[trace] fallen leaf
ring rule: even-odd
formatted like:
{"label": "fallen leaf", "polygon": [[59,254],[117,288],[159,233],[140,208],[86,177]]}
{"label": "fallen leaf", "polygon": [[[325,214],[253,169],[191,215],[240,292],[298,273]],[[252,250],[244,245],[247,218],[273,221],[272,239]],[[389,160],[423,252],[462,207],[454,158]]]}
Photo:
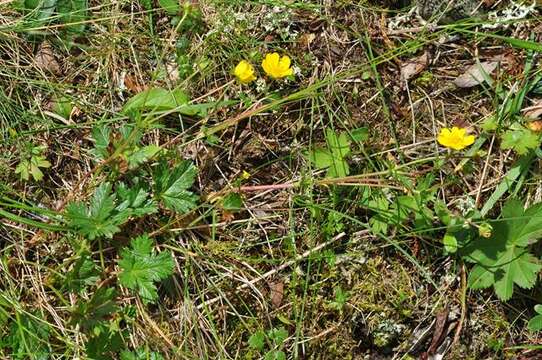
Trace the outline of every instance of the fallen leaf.
{"label": "fallen leaf", "polygon": [[401,79],[405,81],[409,80],[420,73],[427,68],[429,61],[429,57],[427,52],[423,52],[425,53],[420,56],[403,63],[400,70],[401,72]]}
{"label": "fallen leaf", "polygon": [[284,293],[284,283],[282,282],[271,282],[268,284],[270,288],[270,297],[272,305],[276,308],[279,308],[282,302]]}
{"label": "fallen leaf", "polygon": [[56,59],[54,55],[53,49],[49,42],[45,41],[40,44],[40,45],[34,59],[34,65],[40,69],[51,73],[57,75],[61,73],[60,65]]}
{"label": "fallen leaf", "polygon": [[448,318],[449,312],[448,308],[446,308],[440,312],[436,314],[436,322],[432,341],[428,350],[428,355],[433,355],[436,351],[439,345],[444,339],[446,335],[446,331],[448,327]]}
{"label": "fallen leaf", "polygon": [[311,43],[315,40],[316,36],[314,33],[305,33],[300,36],[298,40],[299,44],[304,48],[310,48]]}
{"label": "fallen leaf", "polygon": [[132,76],[128,74],[124,77],[124,84],[129,91],[136,94],[146,90],[145,86],[139,84],[137,80]]}
{"label": "fallen leaf", "polygon": [[461,75],[456,78],[453,82],[457,87],[462,88],[468,88],[473,87],[479,85],[485,81],[485,75],[489,76],[498,66],[499,62],[495,61],[486,61],[488,62],[476,63],[467,68],[465,72]]}
{"label": "fallen leaf", "polygon": [[166,66],[166,70],[168,77],[170,81],[175,82],[179,80],[180,79],[179,70],[179,66],[177,65],[178,64],[173,62],[171,63],[167,63]]}
{"label": "fallen leaf", "polygon": [[526,108],[522,109],[523,114],[524,112],[524,117],[528,119],[529,120],[538,120],[542,114],[542,99],[538,99],[533,105]]}
{"label": "fallen leaf", "polygon": [[223,222],[228,223],[232,222],[235,218],[235,214],[232,212],[224,210],[222,213],[222,214],[221,218]]}
{"label": "fallen leaf", "polygon": [[541,132],[542,130],[542,121],[540,120],[536,120],[528,123],[527,126],[531,131],[536,132]]}

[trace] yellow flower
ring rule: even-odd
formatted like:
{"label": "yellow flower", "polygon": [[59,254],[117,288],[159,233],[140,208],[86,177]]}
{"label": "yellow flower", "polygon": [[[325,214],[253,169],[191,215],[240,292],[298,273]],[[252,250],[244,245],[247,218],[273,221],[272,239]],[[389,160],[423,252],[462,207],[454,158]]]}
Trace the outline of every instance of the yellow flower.
{"label": "yellow flower", "polygon": [[250,178],[251,176],[251,174],[245,170],[243,170],[241,175],[241,179],[246,180]]}
{"label": "yellow flower", "polygon": [[253,66],[248,62],[244,60],[243,60],[238,63],[239,64],[235,67],[234,72],[235,75],[241,83],[246,84],[256,79]]}
{"label": "yellow flower", "polygon": [[437,140],[441,145],[450,148],[454,150],[461,150],[474,143],[475,139],[475,135],[466,135],[466,128],[459,128],[454,126],[451,129],[447,128],[442,128]]}
{"label": "yellow flower", "polygon": [[266,55],[264,60],[262,62],[262,66],[264,70],[267,74],[273,78],[278,79],[288,76],[293,75],[293,69],[289,66],[291,65],[291,61],[289,57],[285,55],[281,57],[278,53],[272,53]]}

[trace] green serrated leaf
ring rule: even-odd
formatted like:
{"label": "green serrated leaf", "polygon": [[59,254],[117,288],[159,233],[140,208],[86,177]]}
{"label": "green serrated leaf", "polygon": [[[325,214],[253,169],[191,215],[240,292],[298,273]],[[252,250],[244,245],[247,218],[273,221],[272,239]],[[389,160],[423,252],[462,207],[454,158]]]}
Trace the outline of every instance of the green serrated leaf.
{"label": "green serrated leaf", "polygon": [[471,242],[465,247],[466,259],[477,263],[469,276],[469,287],[477,289],[493,286],[497,295],[501,300],[506,301],[512,297],[515,284],[522,288],[531,288],[535,285],[538,273],[542,267],[538,259],[529,253],[526,247],[533,242],[539,239],[542,235],[540,228],[542,224],[542,204],[537,204],[524,211],[522,203],[516,200],[509,200],[503,208],[501,219],[489,222],[493,229],[490,238],[480,238]]}
{"label": "green serrated leaf", "polygon": [[59,115],[65,119],[69,119],[72,111],[73,110],[73,106],[69,98],[65,97],[66,96],[62,96],[55,99],[52,108],[53,112]]}
{"label": "green serrated leaf", "polygon": [[181,213],[185,213],[196,207],[197,196],[188,190],[193,185],[197,171],[196,167],[189,161],[184,161],[172,169],[164,161],[159,165],[153,173],[155,197],[159,200],[163,202],[164,206],[171,210]]}
{"label": "green serrated leaf", "polygon": [[540,140],[538,135],[527,129],[523,128],[516,130],[509,130],[505,132],[502,136],[501,149],[511,149],[515,150],[518,154],[522,155],[526,153],[531,149],[537,148],[540,144]]}
{"label": "green serrated leaf", "polygon": [[17,166],[14,173],[19,174],[19,175],[21,179],[26,181],[29,180],[30,174],[29,168],[30,164],[31,163],[27,160],[22,160]]}
{"label": "green serrated leaf", "polygon": [[280,350],[272,350],[268,352],[267,352],[264,358],[264,360],[286,360],[286,356],[284,352]]}
{"label": "green serrated leaf", "polygon": [[92,138],[94,142],[94,149],[90,152],[99,160],[104,160],[109,157],[109,153],[108,149],[110,144],[110,140],[111,130],[108,126],[103,125],[101,126],[97,126],[92,129]]}
{"label": "green serrated leaf", "polygon": [[334,158],[339,159],[343,159],[350,154],[350,139],[347,133],[343,132],[338,135],[331,129],[327,127],[325,134],[328,145]]}
{"label": "green serrated leaf", "polygon": [[152,10],[153,6],[152,5],[152,0],[140,0],[140,3],[143,8],[143,9],[148,10]]}
{"label": "green serrated leaf", "polygon": [[373,232],[377,234],[386,234],[388,230],[389,222],[387,218],[382,214],[386,213],[389,208],[389,201],[383,196],[376,196],[371,200],[369,201],[368,206],[369,209],[376,212],[369,220],[369,224]]}
{"label": "green serrated leaf", "polygon": [[265,343],[265,334],[263,331],[259,330],[250,336],[248,342],[249,347],[256,350],[261,351],[264,349]]}
{"label": "green serrated leaf", "polygon": [[369,136],[369,129],[366,127],[361,127],[363,128],[358,128],[351,131],[350,134],[352,139],[356,142],[362,143],[368,140]]}
{"label": "green serrated leaf", "polygon": [[150,196],[147,190],[138,182],[133,187],[129,188],[123,183],[119,183],[117,187],[116,192],[121,203],[116,207],[116,211],[120,213],[127,211],[132,215],[138,217],[148,214],[152,214],[158,210],[156,203]]}
{"label": "green serrated leaf", "polygon": [[138,217],[158,211],[156,205],[150,197],[147,191],[138,184],[131,188],[126,187],[123,183],[119,183],[116,193],[112,193],[112,186],[108,183],[102,183],[95,191],[88,207],[83,202],[76,202],[68,204],[65,215],[69,222],[70,226],[91,240],[103,236],[108,238],[112,238],[114,234],[120,231],[120,226],[128,221],[130,217],[134,216]]}
{"label": "green serrated leaf", "polygon": [[326,175],[331,178],[344,177],[349,174],[349,166],[345,158],[351,153],[350,144],[350,138],[348,134],[344,132],[337,136],[332,129],[326,129],[326,140],[328,147],[327,149],[321,148],[316,148],[313,150],[308,152],[307,156],[314,166],[320,169],[328,169]]}
{"label": "green serrated leaf", "polygon": [[157,145],[149,145],[138,149],[134,152],[128,155],[127,159],[130,171],[151,159],[159,153],[161,149],[161,147]]}
{"label": "green serrated leaf", "polygon": [[329,167],[333,162],[333,158],[329,150],[320,148],[316,148],[308,154],[309,160],[313,163],[316,168],[320,169],[324,169]]}
{"label": "green serrated leaf", "polygon": [[92,240],[98,237],[103,236],[110,238],[117,232],[120,231],[119,225],[122,223],[117,219],[113,220],[116,196],[111,194],[111,185],[108,183],[102,183],[95,191],[88,208],[81,202],[70,203],[66,208],[66,216],[70,222],[70,226],[78,230],[83,235]]}
{"label": "green serrated leaf", "polygon": [[470,271],[468,279],[468,284],[469,288],[476,289],[484,289],[489,287],[493,285],[495,281],[494,277],[494,273],[491,271],[489,271],[481,265],[477,265]]}
{"label": "green serrated leaf", "polygon": [[121,253],[121,258],[119,261],[119,266],[122,270],[119,276],[120,284],[139,293],[144,302],[154,302],[158,297],[156,287],[154,283],[164,279],[173,274],[174,264],[171,253],[167,251],[162,252],[157,255],[152,252],[153,240],[147,235],[143,235],[136,238],[131,241],[130,249],[124,249]]}
{"label": "green serrated leaf", "polygon": [[283,327],[279,327],[281,328],[274,328],[269,331],[268,334],[269,339],[273,341],[276,345],[279,345],[283,343],[288,336],[288,331]]}
{"label": "green serrated leaf", "polygon": [[30,12],[28,17],[24,20],[28,23],[27,27],[37,27],[51,20],[55,9],[57,4],[57,0],[24,0],[24,7],[27,12]]}
{"label": "green serrated leaf", "polygon": [[116,329],[114,324],[109,324],[109,326],[105,325],[94,328],[94,334],[90,338],[85,345],[87,357],[94,360],[108,360],[115,359],[118,352],[123,346],[124,342],[120,332]]}

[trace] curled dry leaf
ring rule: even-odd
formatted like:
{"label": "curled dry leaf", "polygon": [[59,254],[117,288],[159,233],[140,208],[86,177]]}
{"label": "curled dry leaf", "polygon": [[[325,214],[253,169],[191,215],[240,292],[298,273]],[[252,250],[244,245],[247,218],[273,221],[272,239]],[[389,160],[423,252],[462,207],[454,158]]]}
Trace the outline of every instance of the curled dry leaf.
{"label": "curled dry leaf", "polygon": [[310,48],[311,43],[316,39],[316,35],[313,33],[304,33],[306,34],[302,34],[299,38],[298,41],[301,47],[306,48]]}
{"label": "curled dry leaf", "polygon": [[135,77],[129,74],[127,74],[124,78],[124,84],[127,89],[131,92],[136,94],[146,90],[145,86],[140,84]]}
{"label": "curled dry leaf", "polygon": [[279,281],[277,282],[271,282],[268,284],[270,288],[270,297],[272,305],[276,308],[280,307],[283,298],[284,292],[284,283]]}
{"label": "curled dry leaf", "polygon": [[49,42],[45,41],[40,44],[40,45],[34,59],[34,65],[40,69],[51,73],[57,75],[61,73],[61,69],[60,65],[56,59],[53,49]]}
{"label": "curled dry leaf", "polygon": [[406,62],[402,64],[401,69],[401,80],[407,81],[419,74],[426,69],[429,63],[429,56],[427,52],[424,52],[421,56],[417,57]]}
{"label": "curled dry leaf", "polygon": [[526,108],[522,109],[525,119],[526,118],[529,120],[539,120],[542,114],[542,99],[538,99],[533,105]]}
{"label": "curled dry leaf", "polygon": [[528,122],[527,127],[532,131],[538,133],[542,131],[542,99],[538,99],[533,105],[526,108],[522,109],[523,115]]}
{"label": "curled dry leaf", "polygon": [[467,68],[465,72],[461,75],[456,78],[453,82],[457,87],[462,88],[468,88],[476,86],[482,84],[485,80],[485,76],[489,76],[497,67],[499,63],[498,61],[485,61],[487,62],[476,63]]}

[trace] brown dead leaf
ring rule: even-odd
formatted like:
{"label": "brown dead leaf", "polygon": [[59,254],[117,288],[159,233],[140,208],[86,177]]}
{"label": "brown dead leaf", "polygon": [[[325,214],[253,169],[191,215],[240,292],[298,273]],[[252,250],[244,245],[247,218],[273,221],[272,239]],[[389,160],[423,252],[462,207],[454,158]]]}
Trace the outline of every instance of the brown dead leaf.
{"label": "brown dead leaf", "polygon": [[429,63],[429,56],[427,52],[423,52],[425,53],[420,56],[415,58],[401,64],[401,78],[403,81],[407,81],[419,74],[426,69]]}
{"label": "brown dead leaf", "polygon": [[462,88],[468,88],[476,86],[482,84],[485,80],[486,73],[489,77],[492,72],[496,69],[499,63],[498,61],[485,61],[487,62],[476,63],[467,68],[465,72],[461,75],[456,78],[453,82],[457,87]]}
{"label": "brown dead leaf", "polygon": [[129,91],[136,94],[145,90],[146,87],[138,83],[137,79],[128,73],[124,78],[124,84]]}
{"label": "brown dead leaf", "polygon": [[174,62],[171,62],[166,64],[166,70],[168,77],[170,81],[175,82],[179,80],[180,78],[179,73],[179,69],[178,65]]}
{"label": "brown dead leaf", "polygon": [[538,99],[533,105],[526,108],[522,109],[523,114],[524,112],[524,117],[528,119],[529,120],[539,120],[542,114],[542,99]]}
{"label": "brown dead leaf", "polygon": [[431,343],[427,352],[421,354],[421,359],[427,359],[436,352],[437,349],[444,339],[446,335],[446,331],[448,327],[448,319],[449,311],[447,307],[440,312],[436,314],[436,320],[434,329],[433,336]]}
{"label": "brown dead leaf", "polygon": [[270,296],[271,302],[274,307],[275,308],[279,308],[282,302],[284,294],[284,283],[279,281],[275,282],[272,282],[268,283],[269,289],[270,287]]}
{"label": "brown dead leaf", "polygon": [[307,33],[303,34],[299,37],[298,42],[303,48],[310,48],[311,43],[315,40],[316,36],[314,33]]}
{"label": "brown dead leaf", "polygon": [[542,120],[535,120],[537,121],[532,121],[527,124],[527,126],[531,131],[536,132],[541,132],[542,130]]}
{"label": "brown dead leaf", "polygon": [[223,222],[228,223],[232,222],[235,218],[235,214],[232,212],[224,210],[222,213],[222,214],[221,218]]}
{"label": "brown dead leaf", "polygon": [[34,65],[40,69],[51,73],[57,75],[61,73],[61,68],[59,63],[54,55],[53,49],[49,42],[45,41],[40,44],[40,45],[34,59]]}

